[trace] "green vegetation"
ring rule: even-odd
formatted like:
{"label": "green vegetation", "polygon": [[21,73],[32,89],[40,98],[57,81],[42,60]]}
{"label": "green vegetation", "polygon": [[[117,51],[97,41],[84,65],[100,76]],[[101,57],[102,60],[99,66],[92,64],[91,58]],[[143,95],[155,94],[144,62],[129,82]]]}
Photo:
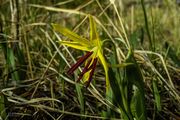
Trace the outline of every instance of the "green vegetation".
{"label": "green vegetation", "polygon": [[0,103],[0,119],[7,120],[25,119],[46,120],[60,120],[99,119],[126,120],[180,120],[180,18],[180,6],[173,0],[99,0],[53,0],[49,1],[25,0],[4,0],[0,2]]}

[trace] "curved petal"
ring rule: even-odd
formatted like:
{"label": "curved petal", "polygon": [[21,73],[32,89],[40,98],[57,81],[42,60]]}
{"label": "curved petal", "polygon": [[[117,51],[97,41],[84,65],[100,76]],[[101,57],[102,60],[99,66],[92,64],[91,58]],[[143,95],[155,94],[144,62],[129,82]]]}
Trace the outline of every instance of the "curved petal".
{"label": "curved petal", "polygon": [[96,24],[92,16],[90,15],[89,15],[90,29],[90,41],[98,39],[99,36],[98,35],[96,27]]}
{"label": "curved petal", "polygon": [[90,51],[91,50],[87,47],[80,44],[76,42],[65,41],[61,41],[58,43],[65,45],[66,45],[73,48],[80,50],[86,51]]}
{"label": "curved petal", "polygon": [[99,49],[98,54],[98,56],[103,66],[105,72],[106,82],[106,89],[108,90],[110,84],[109,83],[108,69],[108,66],[104,57],[101,51]]}
{"label": "curved petal", "polygon": [[70,39],[74,42],[78,42],[84,45],[89,45],[89,41],[86,39],[81,37],[75,33],[66,28],[61,26],[62,25],[56,24],[52,24],[53,27],[55,31],[57,31],[64,35],[65,36],[70,38],[68,39]]}

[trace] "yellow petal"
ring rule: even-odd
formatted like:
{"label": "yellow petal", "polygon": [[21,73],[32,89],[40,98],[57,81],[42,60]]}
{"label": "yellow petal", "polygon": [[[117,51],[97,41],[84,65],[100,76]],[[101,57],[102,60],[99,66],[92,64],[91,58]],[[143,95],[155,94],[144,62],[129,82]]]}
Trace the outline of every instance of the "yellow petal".
{"label": "yellow petal", "polygon": [[108,91],[109,87],[109,81],[108,70],[108,66],[104,57],[101,51],[99,49],[98,54],[98,56],[100,60],[102,65],[103,65],[105,73],[106,81],[106,88]]}
{"label": "yellow petal", "polygon": [[90,76],[90,72],[93,70],[90,70],[83,75],[83,80],[82,78],[83,82],[83,83],[87,82]]}
{"label": "yellow petal", "polygon": [[90,15],[89,14],[90,27],[90,40],[97,40],[98,38],[98,34],[96,28],[96,24],[92,16]]}
{"label": "yellow petal", "polygon": [[83,46],[80,44],[76,42],[64,41],[60,41],[60,44],[66,45],[73,48],[80,50],[86,51],[90,51],[91,50],[87,48],[89,47]]}
{"label": "yellow petal", "polygon": [[75,33],[66,28],[61,26],[62,25],[56,24],[52,24],[53,27],[55,31],[57,31],[64,35],[65,36],[70,38],[68,39],[70,39],[75,42],[78,42],[84,45],[88,45],[89,43],[90,42],[86,39],[81,37]]}

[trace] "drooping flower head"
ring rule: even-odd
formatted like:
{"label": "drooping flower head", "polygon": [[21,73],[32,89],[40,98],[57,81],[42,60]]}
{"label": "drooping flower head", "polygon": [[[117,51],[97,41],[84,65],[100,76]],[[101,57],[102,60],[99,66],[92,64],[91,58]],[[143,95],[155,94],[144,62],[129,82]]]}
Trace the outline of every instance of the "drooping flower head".
{"label": "drooping flower head", "polygon": [[106,77],[106,85],[109,86],[108,72],[108,68],[107,64],[103,55],[102,45],[102,41],[101,41],[97,32],[96,25],[96,24],[92,16],[90,15],[89,14],[90,30],[90,36],[89,40],[80,36],[66,28],[63,27],[58,24],[53,24],[53,26],[54,30],[59,32],[65,36],[66,36],[72,41],[60,41],[61,44],[66,45],[73,48],[81,50],[88,52],[78,60],[77,61],[68,71],[67,73],[69,74],[73,74],[73,73],[78,67],[84,63],[85,65],[85,66],[79,76],[78,81],[82,78],[85,82],[87,87],[89,86],[93,76],[97,62],[100,61],[102,64],[103,65]]}

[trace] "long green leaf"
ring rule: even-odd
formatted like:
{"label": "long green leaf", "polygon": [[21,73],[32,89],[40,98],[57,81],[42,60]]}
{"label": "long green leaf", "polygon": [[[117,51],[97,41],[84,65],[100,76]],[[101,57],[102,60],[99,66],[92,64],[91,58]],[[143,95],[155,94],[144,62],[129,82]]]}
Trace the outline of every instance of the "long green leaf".
{"label": "long green leaf", "polygon": [[0,96],[0,115],[3,120],[5,120],[6,119],[7,120],[7,113],[6,113],[5,100],[6,100],[4,95],[2,93]]}
{"label": "long green leaf", "polygon": [[[144,84],[142,74],[138,65],[133,55],[133,51],[131,49],[128,54],[128,56],[126,60],[126,62],[131,63],[135,63],[128,66],[126,66],[126,74],[125,72],[127,80],[131,85],[132,83],[132,90],[134,90],[134,93],[131,94],[133,94],[132,98],[131,103],[128,104],[132,104],[130,105],[135,107],[130,107],[134,109],[130,110],[132,111],[133,114],[134,112],[134,117],[138,120],[145,120],[147,119],[146,114],[145,103],[145,99]],[[137,100],[133,100],[134,98],[138,98],[138,102]],[[127,92],[131,92],[133,91],[129,91]],[[133,87],[134,86],[136,87]],[[131,100],[131,97],[130,98]]]}
{"label": "long green leaf", "polygon": [[152,38],[150,32],[148,21],[147,13],[145,7],[144,0],[141,0],[141,3],[144,15],[145,26],[145,30],[146,29],[149,40],[150,45],[149,46],[150,50],[154,51],[155,49],[154,42],[153,44]]}
{"label": "long green leaf", "polygon": [[161,101],[159,91],[157,87],[158,84],[156,80],[153,80],[153,91],[155,99],[155,101],[157,108],[158,111],[161,111],[162,107],[161,109]]}
{"label": "long green leaf", "polygon": [[[111,98],[109,98],[112,102],[112,103],[120,108],[121,112],[121,118],[125,119],[126,120],[132,119],[131,115],[132,114],[127,112],[125,108],[127,108],[127,106],[125,96],[126,93],[123,86],[125,84],[122,84],[121,78],[121,74],[120,70],[122,67],[123,66],[118,66],[117,58],[116,49],[114,45],[115,44],[111,44],[113,45],[113,54],[111,54],[109,62],[110,62],[110,67],[108,72],[109,76],[110,85],[111,89],[111,92],[108,93],[112,93],[111,94]],[[114,64],[117,67],[113,67]],[[110,94],[105,94],[109,96],[110,96]]]}
{"label": "long green leaf", "polygon": [[76,88],[78,100],[80,104],[81,112],[81,114],[85,114],[85,109],[84,100],[84,96],[82,92],[82,86],[81,86],[78,84],[75,85]]}
{"label": "long green leaf", "polygon": [[7,55],[8,60],[9,70],[11,70],[12,73],[11,74],[13,80],[18,81],[19,81],[19,76],[16,68],[15,57],[12,49],[10,48],[8,48]]}
{"label": "long green leaf", "polygon": [[128,114],[125,109],[124,106],[123,101],[123,97],[121,93],[122,93],[120,89],[121,85],[120,87],[119,85],[115,76],[116,76],[112,69],[113,68],[109,68],[108,75],[109,73],[110,85],[111,89],[113,94],[111,100],[112,98],[112,102],[114,99],[114,104],[118,105],[118,106],[120,109],[121,110],[123,119],[128,120],[129,120],[129,118]]}

